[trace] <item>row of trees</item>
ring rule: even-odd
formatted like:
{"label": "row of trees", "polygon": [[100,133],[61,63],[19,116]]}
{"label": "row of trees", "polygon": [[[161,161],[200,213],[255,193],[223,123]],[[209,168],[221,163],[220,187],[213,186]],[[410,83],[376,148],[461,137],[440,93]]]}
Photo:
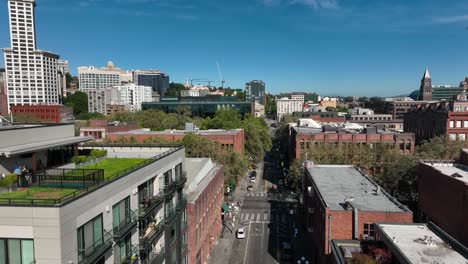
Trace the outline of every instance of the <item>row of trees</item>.
{"label": "row of trees", "polygon": [[[177,113],[165,113],[159,110],[147,110],[134,113],[126,112],[117,113],[108,121],[133,122],[137,122],[140,127],[150,128],[152,130],[177,129],[184,129],[185,123],[192,122],[201,129],[235,129],[240,128],[244,129],[244,155],[240,155],[230,150],[225,149],[221,150],[219,144],[196,134],[188,134],[179,142],[172,142],[162,139],[149,139],[144,142],[145,144],[184,145],[186,149],[186,153],[188,157],[209,157],[225,166],[225,185],[235,185],[241,176],[245,175],[249,162],[255,163],[262,160],[265,152],[270,150],[272,145],[267,124],[263,119],[255,117],[251,115],[242,116],[235,109],[224,109],[218,110],[214,116],[203,119],[196,117],[191,117],[190,111],[181,108]],[[137,143],[136,137],[127,139],[122,137],[117,140],[117,143],[126,144],[133,144]]]}

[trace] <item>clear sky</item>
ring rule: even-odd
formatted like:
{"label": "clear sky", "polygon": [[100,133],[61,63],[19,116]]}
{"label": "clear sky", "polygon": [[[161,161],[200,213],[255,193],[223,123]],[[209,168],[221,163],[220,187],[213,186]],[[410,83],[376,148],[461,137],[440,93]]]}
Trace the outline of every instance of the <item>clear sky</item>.
{"label": "clear sky", "polygon": [[[185,77],[210,79],[219,82],[216,61],[220,64],[227,86],[243,88],[246,81],[257,79],[265,80],[268,92],[297,91],[318,92],[324,95],[378,95],[383,96],[405,94],[417,89],[425,68],[429,67],[434,84],[458,84],[468,73],[468,0],[460,0],[235,0],[37,0],[36,14],[37,48],[52,51],[69,60],[72,73],[76,74],[77,66],[103,66],[110,60],[123,69],[156,68],[168,73],[172,81],[184,83]],[[0,3],[0,47],[10,47],[7,6],[5,0]]]}

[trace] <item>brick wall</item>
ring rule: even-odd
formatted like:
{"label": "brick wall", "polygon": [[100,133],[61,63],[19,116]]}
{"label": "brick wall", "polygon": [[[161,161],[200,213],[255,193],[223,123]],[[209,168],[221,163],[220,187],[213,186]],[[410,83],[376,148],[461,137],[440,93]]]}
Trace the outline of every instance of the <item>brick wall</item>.
{"label": "brick wall", "polygon": [[186,209],[187,217],[187,247],[188,263],[196,263],[197,254],[199,254],[201,263],[206,263],[218,237],[219,237],[222,228],[221,217],[221,209],[224,199],[224,178],[223,167],[216,174],[216,175],[199,195],[193,200],[188,200]]}
{"label": "brick wall", "polygon": [[[437,225],[464,245],[468,246],[468,184],[459,179],[448,176],[443,174],[435,168],[420,162],[418,169],[418,208],[428,219],[421,219],[433,221]],[[466,154],[463,154],[462,160],[466,160]]]}

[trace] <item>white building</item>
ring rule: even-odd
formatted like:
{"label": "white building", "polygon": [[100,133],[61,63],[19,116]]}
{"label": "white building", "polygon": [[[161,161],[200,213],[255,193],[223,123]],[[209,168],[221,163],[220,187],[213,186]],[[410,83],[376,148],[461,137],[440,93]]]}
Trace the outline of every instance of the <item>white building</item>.
{"label": "white building", "polygon": [[8,0],[9,19],[11,47],[3,49],[6,69],[8,97],[8,105],[58,104],[61,91],[58,84],[57,63],[59,55],[46,51],[36,50],[35,17],[35,0]]}
{"label": "white building", "polygon": [[184,97],[202,97],[207,95],[210,94],[210,88],[204,85],[194,85],[193,87],[188,90],[182,90],[181,92],[181,96]]}
{"label": "white building", "polygon": [[295,112],[302,112],[303,108],[303,100],[294,99],[290,99],[285,97],[285,98],[278,99],[276,100],[277,110],[277,120],[281,120],[282,119],[284,115],[292,115],[294,111]]}
{"label": "white building", "polygon": [[292,94],[291,97],[291,99],[295,100],[299,100],[304,101],[305,97],[304,94]]}
{"label": "white building", "polygon": [[68,60],[58,60],[58,67],[62,69],[64,74],[69,73],[69,64]]}
{"label": "white building", "polygon": [[[115,86],[114,89],[118,90],[117,97],[118,95],[117,101],[124,105],[127,111],[132,111],[132,112],[141,110],[141,102],[152,102],[152,87],[132,84],[122,86]],[[115,98],[111,98],[112,101]]]}
{"label": "white building", "polygon": [[113,63],[109,61],[106,67],[98,68],[91,66],[86,66],[78,67],[79,87],[80,91],[86,92],[93,89],[102,89],[113,86],[118,86],[122,84],[122,82],[127,83],[132,81],[132,73],[128,71],[124,71],[119,68],[116,68]]}

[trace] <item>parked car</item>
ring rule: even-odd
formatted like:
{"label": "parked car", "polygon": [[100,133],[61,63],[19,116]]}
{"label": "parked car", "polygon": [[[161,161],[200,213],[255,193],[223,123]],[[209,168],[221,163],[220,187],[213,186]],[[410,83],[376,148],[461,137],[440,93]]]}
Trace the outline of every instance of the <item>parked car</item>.
{"label": "parked car", "polygon": [[245,238],[245,233],[246,231],[244,227],[239,227],[238,231],[237,229],[237,233],[236,235],[238,239],[242,239]]}
{"label": "parked car", "polygon": [[252,191],[253,190],[253,186],[251,185],[250,184],[247,188],[247,191]]}
{"label": "parked car", "polygon": [[251,183],[256,181],[256,177],[251,177],[250,180]]}

